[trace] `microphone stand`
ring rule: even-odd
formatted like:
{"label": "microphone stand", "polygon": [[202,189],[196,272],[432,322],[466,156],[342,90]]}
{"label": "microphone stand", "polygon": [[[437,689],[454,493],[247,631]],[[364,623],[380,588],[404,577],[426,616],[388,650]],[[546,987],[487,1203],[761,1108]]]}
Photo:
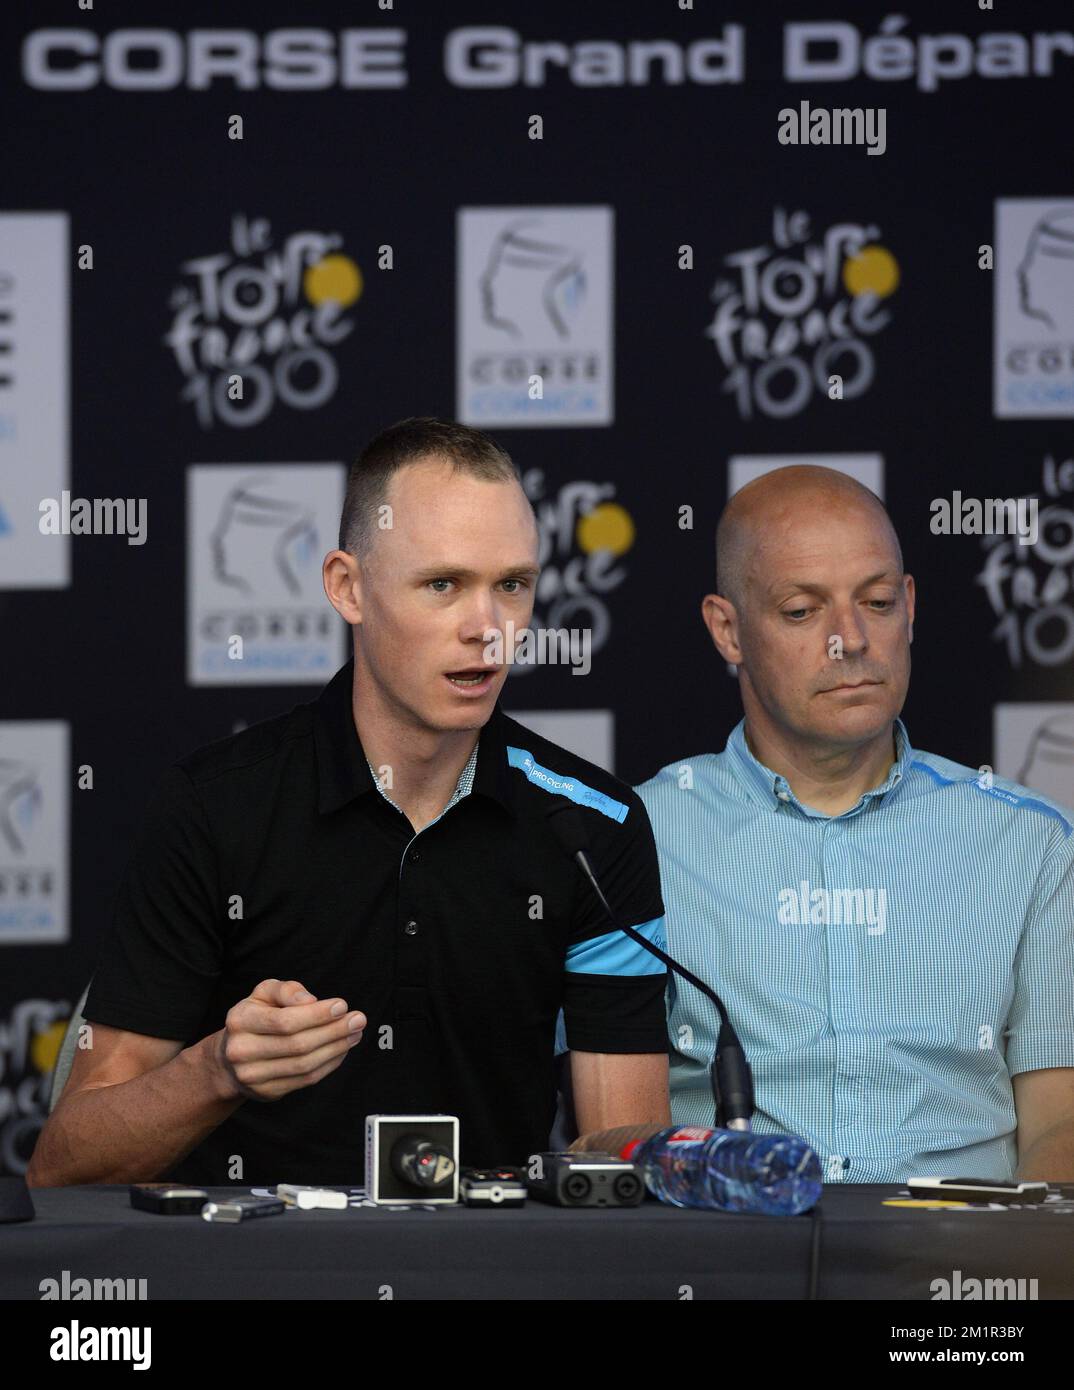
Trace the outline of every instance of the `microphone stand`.
{"label": "microphone stand", "polygon": [[609,904],[594,873],[584,849],[571,850],[572,857],[586,876],[607,916],[613,925],[658,958],[672,971],[690,983],[712,1001],[718,1012],[721,1024],[710,1072],[716,1127],[743,1132],[750,1132],[754,1101],[752,1076],[748,1061],[722,1001],[715,992],[695,975],[631,927],[621,923]]}

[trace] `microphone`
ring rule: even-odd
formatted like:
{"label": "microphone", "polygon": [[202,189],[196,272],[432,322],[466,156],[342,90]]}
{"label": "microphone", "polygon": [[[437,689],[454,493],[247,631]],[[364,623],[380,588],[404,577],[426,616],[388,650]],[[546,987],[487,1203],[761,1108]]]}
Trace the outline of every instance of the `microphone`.
{"label": "microphone", "polygon": [[748,1061],[722,1001],[713,989],[634,929],[619,920],[606,899],[587,855],[588,837],[577,807],[569,801],[562,800],[553,805],[547,813],[548,822],[566,852],[578,865],[590,883],[604,911],[613,925],[660,960],[671,970],[703,993],[716,1007],[721,1023],[710,1072],[716,1127],[749,1132],[754,1105],[753,1081]]}

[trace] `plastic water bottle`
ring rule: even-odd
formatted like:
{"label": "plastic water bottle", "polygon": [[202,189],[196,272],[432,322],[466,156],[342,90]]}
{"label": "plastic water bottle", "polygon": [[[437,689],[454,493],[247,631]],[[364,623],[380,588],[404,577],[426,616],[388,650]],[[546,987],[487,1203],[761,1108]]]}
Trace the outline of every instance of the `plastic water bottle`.
{"label": "plastic water bottle", "polygon": [[821,1165],[817,1153],[800,1137],[783,1134],[764,1134],[731,1130],[668,1126],[649,1138],[631,1142],[622,1149],[622,1156],[636,1163],[642,1171],[648,1190],[661,1200],[677,1206],[793,1216],[811,1209],[820,1198],[822,1187]]}

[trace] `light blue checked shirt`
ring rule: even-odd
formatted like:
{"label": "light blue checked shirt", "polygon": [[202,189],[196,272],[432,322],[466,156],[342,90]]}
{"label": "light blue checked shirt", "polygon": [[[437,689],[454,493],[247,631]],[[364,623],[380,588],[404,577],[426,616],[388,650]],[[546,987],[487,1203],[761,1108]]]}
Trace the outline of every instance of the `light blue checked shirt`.
{"label": "light blue checked shirt", "polygon": [[[669,952],[721,994],[752,1066],[756,1095],[755,1130],[799,1133],[817,1149],[826,1181],[902,1182],[912,1175],[1012,1178],[1018,1160],[1012,1076],[1023,1071],[1074,1065],[1074,813],[1035,791],[930,754],[912,750],[902,721],[895,722],[896,758],[885,781],[837,817],[801,805],[785,779],[759,763],[749,750],[741,720],[722,751],[670,764],[638,789],[652,821],[658,847]],[[708,1072],[719,1021],[714,1006],[695,988],[672,976],[668,994],[672,1111],[676,1124],[712,1125],[713,1109]]]}

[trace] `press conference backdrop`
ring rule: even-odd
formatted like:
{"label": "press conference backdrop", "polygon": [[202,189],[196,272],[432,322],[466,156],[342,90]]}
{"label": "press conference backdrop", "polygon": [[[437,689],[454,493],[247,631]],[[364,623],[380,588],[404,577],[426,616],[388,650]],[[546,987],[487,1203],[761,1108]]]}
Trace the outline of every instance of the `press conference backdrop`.
{"label": "press conference backdrop", "polygon": [[[347,463],[377,430],[411,413],[449,416],[490,430],[517,458],[539,516],[543,562],[534,625],[576,634],[557,660],[513,670],[504,707],[631,781],[723,742],[740,713],[735,678],[711,647],[698,607],[714,583],[714,523],[730,492],[759,472],[799,460],[852,472],[887,501],[919,592],[907,726],[915,744],[1074,801],[1074,168],[1071,157],[1074,27],[1067,3],[856,4],[502,3],[97,3],[4,5],[0,207],[0,1170],[23,1171],[46,1108],[47,1082],[65,1022],[87,979],[146,800],[164,767],[190,749],[311,698],[348,654],[348,631],[322,597],[319,564],[334,543]],[[986,501],[1025,498],[1021,534],[1000,531]]]}

